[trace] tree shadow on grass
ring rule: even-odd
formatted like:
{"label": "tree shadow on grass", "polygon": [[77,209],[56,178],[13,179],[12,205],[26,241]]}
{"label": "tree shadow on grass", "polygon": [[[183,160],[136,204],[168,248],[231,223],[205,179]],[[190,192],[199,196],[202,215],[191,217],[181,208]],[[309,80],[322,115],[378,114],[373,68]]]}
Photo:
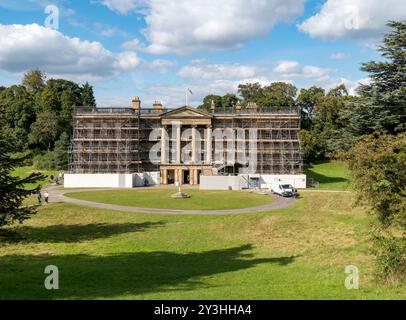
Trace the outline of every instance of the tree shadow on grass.
{"label": "tree shadow on grass", "polygon": [[308,178],[311,178],[318,182],[322,184],[326,184],[339,183],[341,182],[349,184],[350,182],[350,180],[346,178],[341,177],[337,177],[327,176],[316,172],[311,169],[311,167],[310,167],[306,169],[305,172]]}
{"label": "tree shadow on grass", "polygon": [[115,235],[127,233],[140,232],[150,228],[163,226],[164,222],[159,222],[127,223],[118,224],[104,223],[98,223],[82,225],[81,224],[73,225],[55,225],[44,227],[23,226],[10,230],[0,230],[0,243],[13,243],[20,242],[24,243],[29,242],[35,243],[44,242],[50,242],[54,243],[61,242],[76,242],[92,240],[109,237]]}
{"label": "tree shadow on grass", "polygon": [[[3,271],[0,275],[0,299],[7,299],[58,299],[75,298],[80,299],[113,298],[125,295],[135,296],[147,293],[163,293],[171,291],[183,291],[203,288],[208,286],[200,277],[236,271],[253,267],[259,264],[276,264],[285,266],[293,262],[296,257],[285,257],[253,259],[249,251],[254,247],[249,244],[231,248],[201,252],[182,253],[168,252],[141,252],[121,254],[106,256],[74,255],[52,256],[35,256],[13,255],[2,257],[0,267]],[[44,268],[48,265],[56,265],[59,269],[60,290],[46,291],[43,285],[45,277]]]}

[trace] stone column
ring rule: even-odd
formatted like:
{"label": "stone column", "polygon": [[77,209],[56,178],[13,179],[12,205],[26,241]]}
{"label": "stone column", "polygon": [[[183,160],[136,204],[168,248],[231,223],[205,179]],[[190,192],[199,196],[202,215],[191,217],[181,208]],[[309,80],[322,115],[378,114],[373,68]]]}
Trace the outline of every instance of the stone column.
{"label": "stone column", "polygon": [[198,177],[198,171],[196,168],[194,171],[194,183],[196,186],[199,182]]}
{"label": "stone column", "polygon": [[181,126],[180,124],[176,126],[176,163],[181,163]]}
{"label": "stone column", "polygon": [[167,185],[168,183],[168,171],[167,169],[163,169],[162,172],[162,184]]}
{"label": "stone column", "polygon": [[174,183],[176,184],[178,181],[178,170],[176,169],[174,169]]}
{"label": "stone column", "polygon": [[190,169],[189,174],[190,185],[193,185],[194,183],[194,169]]}
{"label": "stone column", "polygon": [[161,130],[161,164],[169,163],[168,162],[166,149],[167,147],[167,137],[166,128],[164,125]]}
{"label": "stone column", "polygon": [[206,133],[206,163],[211,164],[212,160],[212,128],[211,126],[207,126]]}
{"label": "stone column", "polygon": [[182,169],[178,169],[178,180],[181,185],[184,183],[183,178],[183,171]]}
{"label": "stone column", "polygon": [[196,155],[197,152],[196,147],[196,126],[192,126],[192,163],[196,163],[197,158]]}

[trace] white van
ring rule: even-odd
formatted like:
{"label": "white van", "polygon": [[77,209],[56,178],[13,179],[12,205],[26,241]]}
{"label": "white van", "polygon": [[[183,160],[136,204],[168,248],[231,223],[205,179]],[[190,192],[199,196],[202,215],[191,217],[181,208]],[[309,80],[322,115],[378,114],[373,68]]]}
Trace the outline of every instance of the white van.
{"label": "white van", "polygon": [[284,197],[294,197],[296,194],[296,190],[293,186],[289,184],[279,183],[273,183],[271,187],[271,191],[275,194],[277,194]]}

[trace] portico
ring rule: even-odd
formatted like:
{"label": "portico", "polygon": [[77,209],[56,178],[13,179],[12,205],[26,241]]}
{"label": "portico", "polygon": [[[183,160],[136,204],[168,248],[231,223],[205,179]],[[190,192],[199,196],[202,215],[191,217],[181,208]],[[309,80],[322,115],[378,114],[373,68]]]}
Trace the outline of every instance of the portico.
{"label": "portico", "polygon": [[211,175],[211,170],[212,170],[211,166],[207,165],[186,165],[181,164],[177,165],[165,165],[161,166],[161,184],[167,185],[168,184],[174,184],[178,183],[183,184],[198,185],[200,182],[200,174]]}
{"label": "portico", "polygon": [[161,119],[162,128],[161,145],[161,162],[160,166],[161,172],[161,183],[166,184],[177,183],[184,184],[199,185],[200,173],[211,175],[212,165],[212,131],[211,127],[212,123],[212,115],[188,107],[184,107],[162,114]]}

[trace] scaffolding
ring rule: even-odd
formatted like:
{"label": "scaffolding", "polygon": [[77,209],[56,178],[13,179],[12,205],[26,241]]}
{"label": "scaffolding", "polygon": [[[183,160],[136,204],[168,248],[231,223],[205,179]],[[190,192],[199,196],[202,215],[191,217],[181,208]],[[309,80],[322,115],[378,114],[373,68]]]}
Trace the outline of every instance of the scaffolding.
{"label": "scaffolding", "polygon": [[139,152],[139,116],[131,109],[100,109],[80,107],[75,109],[73,114],[74,126],[70,154],[70,165],[69,169],[71,173],[126,173],[139,172],[141,163]]}
{"label": "scaffolding", "polygon": [[[161,117],[167,110],[162,108],[156,109],[110,108],[76,107],[73,112],[74,126],[70,154],[70,163],[69,168],[71,173],[130,173],[160,171],[160,164],[151,162],[149,153],[151,149],[159,140],[153,141],[149,138],[152,130],[161,128]],[[244,130],[244,152],[252,151],[249,130],[256,130],[256,171],[260,174],[301,174],[303,169],[300,139],[300,114],[296,108],[279,108],[272,107],[259,109],[251,104],[251,108],[243,109],[232,108],[212,111],[208,116],[212,117],[211,121],[213,130],[218,129]],[[234,162],[227,162],[225,156],[230,145],[226,138],[223,142],[224,163],[207,163],[202,160],[202,165],[209,165],[220,174],[238,174],[243,166],[235,161],[240,150],[237,149],[238,135],[233,140]],[[205,127],[197,128],[202,137],[201,142],[202,146],[200,157],[204,159],[206,136]],[[215,151],[213,146],[211,159],[215,159]],[[182,146],[190,141],[182,140]]]}
{"label": "scaffolding", "polygon": [[[259,109],[255,107],[251,109],[235,110],[223,110],[213,113],[214,117],[213,122],[214,128],[238,130],[244,130],[245,147],[243,151],[238,151],[235,145],[234,147],[235,152],[254,152],[250,146],[250,139],[249,130],[256,130],[256,173],[263,174],[298,174],[303,172],[303,165],[300,135],[300,114],[296,108],[289,107],[283,108],[271,108],[273,107]],[[226,165],[224,160],[224,165],[220,167],[220,174],[238,174],[242,164],[235,163]],[[223,150],[227,150],[227,141],[224,141]]]}

